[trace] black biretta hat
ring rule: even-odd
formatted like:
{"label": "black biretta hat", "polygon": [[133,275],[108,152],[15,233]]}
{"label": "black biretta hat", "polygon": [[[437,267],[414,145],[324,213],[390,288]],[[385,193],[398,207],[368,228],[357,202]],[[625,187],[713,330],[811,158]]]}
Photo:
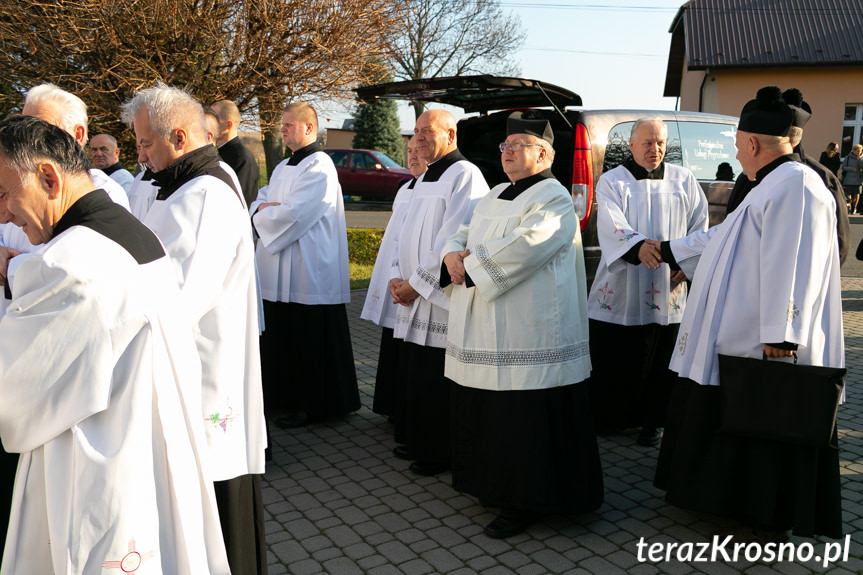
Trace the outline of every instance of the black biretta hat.
{"label": "black biretta hat", "polygon": [[805,125],[810,118],[812,113],[811,107],[803,99],[801,91],[795,88],[791,88],[784,91],[781,96],[782,99],[785,103],[795,107],[794,114],[793,126],[801,128]]}
{"label": "black biretta hat", "polygon": [[555,138],[550,124],[547,120],[529,119],[524,119],[521,112],[514,112],[507,118],[507,135],[520,134],[529,134],[546,141],[552,146]]}
{"label": "black biretta hat", "polygon": [[741,112],[737,130],[758,134],[777,136],[787,136],[792,126],[801,126],[800,122],[805,123],[809,116],[806,111],[785,102],[782,98],[782,94],[779,88],[775,86],[760,88],[755,99],[746,103]]}

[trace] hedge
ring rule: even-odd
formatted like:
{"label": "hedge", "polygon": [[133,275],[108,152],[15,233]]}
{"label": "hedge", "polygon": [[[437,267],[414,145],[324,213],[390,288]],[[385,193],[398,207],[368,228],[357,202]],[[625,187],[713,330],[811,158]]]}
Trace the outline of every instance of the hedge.
{"label": "hedge", "polygon": [[348,228],[347,234],[349,257],[349,262],[366,265],[374,265],[377,254],[384,232],[382,229],[370,229]]}

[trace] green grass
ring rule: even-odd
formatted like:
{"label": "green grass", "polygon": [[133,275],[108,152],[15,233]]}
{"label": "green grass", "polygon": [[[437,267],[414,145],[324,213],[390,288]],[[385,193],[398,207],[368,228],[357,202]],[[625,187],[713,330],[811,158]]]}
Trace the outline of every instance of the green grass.
{"label": "green grass", "polygon": [[349,262],[349,267],[350,289],[364,289],[368,287],[370,282],[371,276],[373,269],[373,265],[353,263],[355,262]]}
{"label": "green grass", "polygon": [[385,230],[377,229],[356,229],[352,228],[347,230],[349,257],[349,267],[350,289],[362,289],[368,287],[379,247]]}

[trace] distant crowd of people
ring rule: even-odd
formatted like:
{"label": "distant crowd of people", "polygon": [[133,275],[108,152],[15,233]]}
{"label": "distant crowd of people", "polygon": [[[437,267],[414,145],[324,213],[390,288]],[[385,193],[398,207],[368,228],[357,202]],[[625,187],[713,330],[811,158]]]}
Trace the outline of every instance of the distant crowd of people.
{"label": "distant crowd of people", "polygon": [[[804,154],[799,142],[810,113],[799,91],[767,87],[741,111],[736,142],[742,172],[735,184],[725,222],[708,229],[707,199],[692,172],[665,161],[667,130],[661,119],[641,118],[632,127],[629,160],[599,177],[596,187],[597,233],[603,257],[588,289],[581,230],[569,191],[552,175],[555,135],[549,120],[525,111],[510,114],[499,152],[507,182],[490,189],[479,169],[458,151],[456,119],[444,110],[428,110],[418,118],[406,155],[413,178],[398,190],[360,317],[382,326],[373,408],[393,423],[394,457],[411,460],[409,471],[421,477],[452,471],[452,486],[498,511],[484,534],[501,539],[520,533],[544,515],[590,512],[603,504],[603,475],[596,433],[637,427],[639,446],[660,448],[655,483],[676,506],[733,517],[743,525],[731,534],[746,541],[779,541],[787,534],[840,536],[842,529],[835,421],[824,446],[722,433],[721,355],[844,368],[839,266],[848,250],[847,194],[860,193],[860,146],[842,162],[843,180]],[[240,110],[227,99],[206,107],[187,92],[156,82],[121,105],[120,118],[135,134],[140,172],[124,169],[115,137],[101,133],[88,140],[86,104],[51,83],[31,88],[20,113],[0,121],[0,267],[6,295],[0,314],[0,520],[8,520],[0,572],[90,574],[112,569],[187,574],[267,573],[261,478],[269,455],[268,425],[294,429],[358,410],[360,402],[345,304],[350,300],[345,211],[335,167],[318,142],[318,117],[310,104],[293,103],[283,108],[281,134],[291,152],[260,189],[257,162],[239,140]],[[799,408],[800,397],[776,397],[778,407]]]}

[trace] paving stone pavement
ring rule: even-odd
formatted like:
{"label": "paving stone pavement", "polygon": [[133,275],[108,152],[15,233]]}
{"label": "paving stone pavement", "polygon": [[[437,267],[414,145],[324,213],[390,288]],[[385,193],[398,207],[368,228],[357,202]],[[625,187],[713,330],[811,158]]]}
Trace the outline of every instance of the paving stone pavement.
{"label": "paving stone pavement", "polygon": [[830,539],[790,538],[805,555],[808,543],[814,551],[813,559],[778,562],[719,561],[639,561],[639,542],[695,543],[708,541],[713,532],[730,524],[717,517],[688,512],[664,503],[663,492],[651,485],[658,449],[635,446],[636,432],[599,437],[605,484],[605,503],[593,514],[546,517],[522,534],[503,541],[486,537],[481,530],[495,516],[474,498],[452,490],[450,474],[421,478],[408,471],[408,462],[393,457],[392,425],[371,410],[380,329],[359,317],[366,290],[355,290],[348,308],[355,361],[363,407],[346,417],[295,430],[272,429],[273,461],[268,464],[264,482],[269,575],[296,574],[371,575],[472,574],[495,575],[593,574],[606,575],[695,574],[797,575],[806,573],[863,574],[863,390],[863,278],[842,278],[846,342],[847,402],[838,410],[845,533],[851,535],[847,559],[824,568],[818,560]]}

